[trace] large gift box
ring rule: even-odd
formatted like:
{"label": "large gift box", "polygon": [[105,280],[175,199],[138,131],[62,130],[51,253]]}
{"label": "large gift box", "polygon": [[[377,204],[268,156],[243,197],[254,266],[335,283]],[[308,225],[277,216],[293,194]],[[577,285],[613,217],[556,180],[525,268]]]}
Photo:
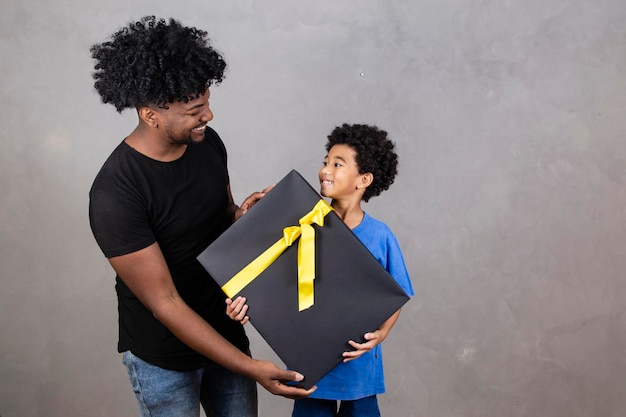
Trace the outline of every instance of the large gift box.
{"label": "large gift box", "polygon": [[263,198],[204,251],[197,258],[230,298],[242,295],[247,298],[249,320],[287,367],[303,374],[305,378],[302,385],[307,388],[312,386],[337,364],[342,361],[342,353],[352,349],[347,340],[364,342],[363,335],[376,329],[408,300],[408,296],[322,198],[296,171],[292,170]]}

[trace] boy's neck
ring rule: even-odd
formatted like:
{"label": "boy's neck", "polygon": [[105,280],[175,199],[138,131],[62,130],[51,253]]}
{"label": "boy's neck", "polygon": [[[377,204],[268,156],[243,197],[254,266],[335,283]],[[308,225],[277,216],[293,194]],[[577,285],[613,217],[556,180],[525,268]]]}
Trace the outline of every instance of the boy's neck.
{"label": "boy's neck", "polygon": [[353,202],[353,201],[348,202],[344,201],[332,200],[331,205],[337,214],[351,230],[359,225],[362,221],[364,217],[364,212],[361,207],[360,201]]}

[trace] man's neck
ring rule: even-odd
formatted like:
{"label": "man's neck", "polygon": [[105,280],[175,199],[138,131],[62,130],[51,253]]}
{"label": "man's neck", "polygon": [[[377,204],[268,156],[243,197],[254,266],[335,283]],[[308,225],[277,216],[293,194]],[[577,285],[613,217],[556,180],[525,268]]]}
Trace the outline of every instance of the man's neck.
{"label": "man's neck", "polygon": [[168,142],[160,138],[154,137],[151,132],[139,126],[125,139],[126,143],[138,152],[152,159],[163,162],[170,162],[178,159],[184,154],[187,145],[183,144],[177,144]]}

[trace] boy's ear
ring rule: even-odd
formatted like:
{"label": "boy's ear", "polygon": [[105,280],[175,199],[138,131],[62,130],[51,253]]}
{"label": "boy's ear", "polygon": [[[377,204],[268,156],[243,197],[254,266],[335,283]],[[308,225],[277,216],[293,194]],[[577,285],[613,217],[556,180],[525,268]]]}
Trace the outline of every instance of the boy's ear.
{"label": "boy's ear", "polygon": [[372,173],[366,173],[364,174],[360,174],[359,179],[357,186],[357,188],[366,188],[372,184],[374,178]]}
{"label": "boy's ear", "polygon": [[138,109],[138,115],[141,120],[146,124],[151,127],[158,127],[158,113],[152,108],[148,106],[143,106]]}

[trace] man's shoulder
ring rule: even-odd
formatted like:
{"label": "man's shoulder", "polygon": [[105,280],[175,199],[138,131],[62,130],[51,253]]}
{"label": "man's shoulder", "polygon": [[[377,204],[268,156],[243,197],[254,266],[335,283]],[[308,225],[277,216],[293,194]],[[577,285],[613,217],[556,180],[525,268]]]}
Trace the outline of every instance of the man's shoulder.
{"label": "man's shoulder", "polygon": [[224,159],[226,156],[226,147],[218,133],[214,129],[207,125],[206,128],[204,141],[200,142],[203,146],[206,146],[218,152]]}
{"label": "man's shoulder", "polygon": [[111,167],[119,164],[121,160],[128,158],[132,149],[123,141],[117,145],[109,155],[101,167],[101,171],[111,169]]}
{"label": "man's shoulder", "polygon": [[121,142],[111,153],[104,162],[94,179],[91,189],[91,194],[95,191],[101,191],[109,189],[122,178],[132,177],[133,175],[128,171],[137,164],[130,160],[134,159],[132,148],[123,142]]}

